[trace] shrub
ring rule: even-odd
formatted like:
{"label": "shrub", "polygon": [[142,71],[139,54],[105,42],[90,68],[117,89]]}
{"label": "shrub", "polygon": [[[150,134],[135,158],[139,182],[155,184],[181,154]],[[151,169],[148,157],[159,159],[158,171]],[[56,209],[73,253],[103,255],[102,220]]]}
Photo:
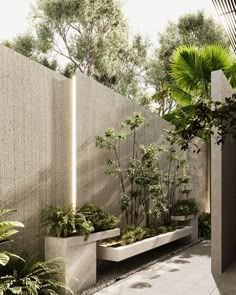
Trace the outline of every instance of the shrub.
{"label": "shrub", "polygon": [[160,234],[163,234],[174,230],[177,228],[174,226],[159,226],[158,229],[152,228],[147,228],[137,227],[133,225],[129,225],[131,226],[127,226],[124,230],[123,228],[120,241],[121,245],[125,245],[134,243],[138,241],[140,241],[144,239],[156,236]]}
{"label": "shrub", "polygon": [[[105,129],[104,136],[96,136],[96,147],[109,151],[109,157],[106,164],[108,168],[106,172],[107,175],[117,175],[119,179],[122,191],[120,198],[121,209],[124,213],[127,225],[132,224],[138,226],[145,223],[145,227],[150,227],[151,223],[151,216],[158,220],[165,218],[167,224],[171,223],[169,210],[172,205],[177,189],[182,196],[187,196],[191,190],[189,186],[190,178],[188,175],[188,167],[186,159],[179,155],[175,145],[175,141],[169,132],[160,145],[154,144],[140,144],[138,129],[143,125],[145,120],[141,113],[134,113],[133,116],[126,117],[118,129],[110,128]],[[132,149],[132,153],[130,154],[128,163],[122,160],[119,146],[127,140],[131,140]],[[163,168],[162,161],[163,157],[167,159],[167,163]]]}
{"label": "shrub", "polygon": [[[58,259],[50,260],[46,262],[42,262],[28,254],[23,254],[24,260],[14,259],[10,259],[9,263],[4,267],[0,268],[0,295],[24,294],[25,295],[57,295],[61,294],[61,289],[71,290],[62,282],[66,280],[63,273],[59,265],[60,260]],[[70,291],[72,294],[74,292]]]}
{"label": "shrub", "polygon": [[71,207],[67,209],[62,207],[58,207],[53,205],[49,205],[42,211],[41,220],[42,228],[45,228],[46,234],[56,235],[58,237],[65,237],[77,234],[83,235],[87,238],[90,233],[94,231],[94,229],[91,222],[86,220],[85,216]]}
{"label": "shrub", "polygon": [[91,222],[93,226],[95,231],[100,231],[112,229],[116,227],[119,222],[119,221],[114,215],[110,214],[103,209],[102,209],[98,207],[94,204],[85,204],[79,209],[78,210],[80,213],[84,215],[87,220],[87,221]]}
{"label": "shrub", "polygon": [[[2,221],[4,222],[0,222],[0,244],[9,242],[11,241],[10,239],[14,234],[18,233],[18,230],[14,229],[17,227],[23,227],[25,226],[21,223],[17,221]],[[0,251],[0,265],[1,265],[5,266],[9,261],[11,256],[12,257],[16,257],[19,259],[21,258],[19,257],[14,254],[7,251]],[[12,212],[16,211],[15,210],[9,209],[0,209],[0,216]]]}
{"label": "shrub", "polygon": [[172,215],[179,216],[197,215],[198,211],[199,213],[199,209],[198,205],[194,199],[179,199],[172,207],[172,211],[171,209]]}
{"label": "shrub", "polygon": [[210,239],[211,237],[211,215],[210,213],[202,212],[199,216],[198,225],[199,237],[202,237],[206,239]]}
{"label": "shrub", "polygon": [[131,244],[137,241],[143,240],[145,236],[146,232],[146,230],[144,228],[132,226],[128,226],[127,228],[122,231],[121,240],[121,244],[124,245]]}

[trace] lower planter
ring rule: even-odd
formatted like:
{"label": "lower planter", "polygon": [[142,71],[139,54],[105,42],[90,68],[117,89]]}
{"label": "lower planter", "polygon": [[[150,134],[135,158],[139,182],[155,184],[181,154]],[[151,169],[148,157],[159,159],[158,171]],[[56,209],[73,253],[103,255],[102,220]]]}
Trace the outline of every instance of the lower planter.
{"label": "lower planter", "polygon": [[[114,229],[105,231],[94,233],[89,236],[87,240],[84,240],[84,237],[80,236],[76,236],[65,238],[49,237],[45,237],[45,260],[56,258],[58,257],[62,258],[62,268],[65,273],[66,277],[66,283],[74,293],[78,292],[91,286],[96,283],[96,266],[97,254],[96,250],[98,240],[102,240],[118,236],[120,235],[120,229]],[[69,292],[66,293],[70,294]]]}
{"label": "lower planter", "polygon": [[171,232],[170,232],[153,237],[142,240],[129,245],[114,247],[110,246],[105,243],[98,244],[98,252],[97,250],[98,259],[100,259],[118,262],[134,256],[150,250],[169,243],[182,238],[192,235],[193,231],[192,226],[186,226]]}
{"label": "lower planter", "polygon": [[193,233],[190,238],[190,242],[193,242],[197,240],[198,238],[198,213],[197,215],[179,216],[171,216],[171,219],[177,222],[179,225],[184,226],[192,226],[193,228]]}
{"label": "lower planter", "polygon": [[175,221],[184,221],[191,220],[195,218],[195,215],[190,215],[186,216],[171,216],[171,219]]}

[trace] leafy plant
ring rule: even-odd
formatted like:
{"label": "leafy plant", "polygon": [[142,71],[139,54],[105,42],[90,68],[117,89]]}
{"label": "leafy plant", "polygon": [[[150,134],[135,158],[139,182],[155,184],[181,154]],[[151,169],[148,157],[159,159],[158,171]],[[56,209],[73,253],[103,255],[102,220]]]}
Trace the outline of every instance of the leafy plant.
{"label": "leafy plant", "polygon": [[146,230],[140,227],[130,226],[129,226],[122,231],[121,240],[121,245],[124,245],[131,244],[137,241],[143,240],[146,234]]}
{"label": "leafy plant", "polygon": [[211,237],[211,214],[209,213],[203,212],[199,214],[198,225],[199,238],[200,237],[202,237],[206,239],[210,239]]}
{"label": "leafy plant", "polygon": [[120,244],[122,245],[126,245],[131,244],[144,239],[156,236],[160,234],[162,234],[173,231],[177,228],[176,227],[172,225],[170,226],[159,226],[158,229],[152,227],[148,228],[137,227],[133,225],[129,226],[126,227],[126,228],[122,230],[122,232],[120,240]]}
{"label": "leafy plant", "polygon": [[[6,243],[11,241],[10,238],[17,233],[18,233],[18,230],[14,229],[17,227],[23,227],[25,226],[21,223],[17,221],[2,221],[4,222],[0,222],[0,244]],[[16,255],[7,251],[0,251],[0,265],[1,265],[5,266],[9,261],[11,256],[12,257],[16,257],[20,259],[21,258]],[[0,216],[4,215],[8,213],[14,212],[17,210],[7,209],[0,209]]]}
{"label": "leafy plant", "polygon": [[81,213],[71,207],[67,209],[62,207],[58,207],[53,205],[49,205],[42,211],[41,220],[42,228],[45,228],[46,234],[56,235],[58,237],[65,237],[77,234],[84,235],[86,239],[90,233],[94,231],[94,229],[91,222],[86,220],[85,216]]}
{"label": "leafy plant", "polygon": [[[192,142],[195,137],[199,137],[207,141],[210,141],[211,137],[215,135],[215,140],[216,144],[224,144],[229,138],[236,139],[236,96],[234,93],[231,97],[225,98],[225,102],[215,102],[211,101],[203,102],[198,102],[192,105],[186,106],[178,109],[169,114],[165,115],[164,118],[175,126],[173,133],[176,143],[180,145],[182,150],[186,150],[190,148]],[[199,149],[197,145],[195,151],[200,152],[200,147]]]}
{"label": "leafy plant", "polygon": [[85,216],[86,220],[92,224],[94,228],[95,231],[100,231],[112,229],[116,227],[119,222],[119,221],[114,215],[110,214],[103,209],[98,207],[94,204],[86,204],[77,210]]}
{"label": "leafy plant", "polygon": [[181,199],[177,200],[175,204],[173,205],[171,210],[172,214],[172,215],[179,216],[197,215],[199,211],[199,209],[198,205],[195,200],[191,198],[192,199]]}
{"label": "leafy plant", "polygon": [[61,260],[57,259],[50,260],[46,262],[42,262],[38,260],[31,255],[27,254],[23,254],[24,260],[15,259],[11,259],[7,265],[7,266],[0,268],[0,295],[24,294],[25,295],[57,295],[61,294],[61,290],[64,289],[69,290],[73,295],[73,292],[62,282],[66,280],[60,266],[59,265]]}
{"label": "leafy plant", "polygon": [[[146,227],[150,227],[150,213],[158,219],[164,215],[166,223],[171,223],[168,212],[170,207],[174,200],[176,189],[179,189],[180,193],[184,195],[188,194],[190,190],[188,186],[190,179],[187,174],[188,169],[186,160],[182,157],[178,156],[176,151],[174,139],[168,135],[163,143],[164,147],[153,144],[146,145],[138,143],[137,133],[137,129],[143,125],[144,121],[144,117],[139,113],[134,113],[133,116],[127,117],[121,125],[119,129],[109,128],[105,131],[105,136],[96,136],[96,146],[101,149],[113,151],[114,158],[109,158],[107,162],[108,168],[106,172],[107,175],[118,175],[122,187],[121,208],[125,213],[126,221],[127,224],[133,224],[137,226],[145,222]],[[132,137],[132,154],[127,164],[121,161],[119,155],[118,145],[125,141],[128,137]],[[161,161],[162,156],[167,159],[167,165],[162,168]]]}

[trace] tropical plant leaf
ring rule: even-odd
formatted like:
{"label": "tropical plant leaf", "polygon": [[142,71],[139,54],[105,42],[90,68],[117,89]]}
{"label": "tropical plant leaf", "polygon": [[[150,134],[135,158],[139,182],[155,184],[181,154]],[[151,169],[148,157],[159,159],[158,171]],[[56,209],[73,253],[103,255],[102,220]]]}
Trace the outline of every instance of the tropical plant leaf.
{"label": "tropical plant leaf", "polygon": [[17,211],[14,209],[0,209],[0,216],[8,213],[15,212]]}
{"label": "tropical plant leaf", "polygon": [[234,60],[231,55],[227,49],[219,45],[209,45],[211,46],[206,46],[200,49],[194,47],[188,46],[182,46],[178,48],[173,54],[171,58],[170,69],[170,75],[172,79],[176,84],[179,88],[197,98],[202,100],[211,98],[210,97],[211,73],[212,71],[221,70],[228,76],[234,72],[234,75],[231,80],[235,87],[236,76],[235,71],[235,67],[231,66],[234,64]]}
{"label": "tropical plant leaf", "polygon": [[24,227],[24,226],[21,222],[15,221],[7,221],[3,222],[0,222],[0,234],[1,232],[1,231],[5,231],[11,228],[16,227]]}
{"label": "tropical plant leaf", "polygon": [[10,258],[9,257],[6,253],[2,252],[0,252],[0,263],[3,267],[4,266],[8,263]]}
{"label": "tropical plant leaf", "polygon": [[18,230],[10,230],[4,233],[1,233],[0,236],[0,242],[2,241],[6,241],[10,239],[8,238],[19,232]]}

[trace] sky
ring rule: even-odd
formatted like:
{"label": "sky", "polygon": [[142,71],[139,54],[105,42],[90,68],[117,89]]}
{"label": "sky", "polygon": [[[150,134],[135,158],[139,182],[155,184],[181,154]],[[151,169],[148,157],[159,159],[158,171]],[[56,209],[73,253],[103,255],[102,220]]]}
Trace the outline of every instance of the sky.
{"label": "sky", "polygon": [[[212,15],[215,19],[219,20],[211,0],[122,0],[124,4],[124,13],[128,18],[132,34],[133,33],[139,32],[148,37],[153,43],[157,43],[157,36],[158,32],[162,32],[167,24],[168,20],[177,20],[180,15],[189,12],[195,12],[200,9],[204,9],[208,15]],[[36,0],[0,0],[0,40],[10,39],[17,35],[25,32],[28,28],[28,15],[30,11],[30,6]]]}

